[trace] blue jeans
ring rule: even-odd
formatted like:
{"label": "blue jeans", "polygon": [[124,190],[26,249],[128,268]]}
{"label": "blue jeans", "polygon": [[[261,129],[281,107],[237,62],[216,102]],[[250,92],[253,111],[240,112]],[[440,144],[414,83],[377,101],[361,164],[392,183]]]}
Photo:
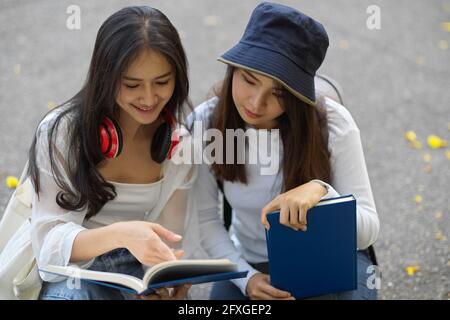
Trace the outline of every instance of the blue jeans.
{"label": "blue jeans", "polygon": [[[372,263],[366,254],[362,252],[358,252],[357,257],[357,267],[358,273],[357,286],[357,290],[343,292],[324,295],[306,299],[309,300],[377,300],[377,289],[369,289],[367,286],[367,278],[372,275],[365,272],[369,266],[373,264]],[[240,289],[230,281],[215,282],[211,290],[210,299],[213,300],[248,300],[249,298],[243,295]]]}
{"label": "blue jeans", "polygon": [[[44,282],[39,297],[40,300],[131,300],[136,297],[132,294],[86,281],[81,281],[79,288],[70,288],[66,280],[59,282]],[[139,278],[143,278],[144,272],[142,265],[127,249],[117,249],[100,256],[95,259],[89,270],[128,274]]]}

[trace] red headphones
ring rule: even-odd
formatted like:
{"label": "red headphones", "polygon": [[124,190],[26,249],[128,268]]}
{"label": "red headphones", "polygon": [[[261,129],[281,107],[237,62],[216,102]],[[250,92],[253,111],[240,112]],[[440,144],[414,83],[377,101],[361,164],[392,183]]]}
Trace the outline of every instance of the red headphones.
{"label": "red headphones", "polygon": [[[158,163],[162,163],[166,159],[170,159],[174,149],[179,142],[179,138],[175,130],[176,122],[174,117],[170,112],[163,109],[162,114],[165,122],[159,126],[155,132],[150,149],[151,158]],[[119,124],[114,119],[107,117],[103,117],[101,125],[100,123],[99,131],[101,150],[105,157],[111,159],[119,156],[122,150],[123,144],[123,138]]]}

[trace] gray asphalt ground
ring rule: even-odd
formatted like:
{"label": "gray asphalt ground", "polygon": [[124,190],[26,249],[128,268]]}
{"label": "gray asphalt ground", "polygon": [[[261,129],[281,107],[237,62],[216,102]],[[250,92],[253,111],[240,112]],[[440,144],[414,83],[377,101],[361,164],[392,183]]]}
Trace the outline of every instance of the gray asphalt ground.
{"label": "gray asphalt ground", "polygon": [[[349,109],[360,128],[371,183],[381,221],[381,233],[375,246],[383,275],[379,299],[450,299],[449,272],[449,208],[449,162],[443,149],[431,150],[426,143],[426,137],[432,133],[450,141],[450,49],[444,45],[450,41],[450,33],[443,30],[442,23],[450,21],[450,1],[403,1],[311,0],[307,1],[280,1],[297,8],[323,23],[330,36],[330,45],[326,60],[319,71],[338,80],[344,90],[345,105]],[[129,4],[148,4],[162,10],[180,31],[190,63],[191,97],[196,105],[203,100],[212,84],[222,77],[225,67],[214,60],[240,38],[252,10],[259,1],[249,0],[83,1],[79,0],[49,1],[1,0],[0,5],[0,117],[4,121],[0,127],[0,213],[4,210],[12,190],[7,188],[4,181],[7,175],[20,175],[36,125],[45,113],[49,102],[61,103],[78,91],[85,78],[97,31],[101,24],[110,14]],[[74,4],[81,8],[81,30],[66,29],[67,7]],[[369,5],[378,5],[381,11],[381,30],[369,30],[365,24],[369,14],[365,12]],[[423,145],[422,149],[412,149],[404,138],[406,130],[414,130]],[[418,265],[421,270],[413,275],[407,275],[405,267]],[[196,298],[206,298],[207,288],[195,292]],[[424,197],[421,203],[414,202],[416,194]],[[425,162],[423,158],[425,152],[431,156],[430,162]]]}

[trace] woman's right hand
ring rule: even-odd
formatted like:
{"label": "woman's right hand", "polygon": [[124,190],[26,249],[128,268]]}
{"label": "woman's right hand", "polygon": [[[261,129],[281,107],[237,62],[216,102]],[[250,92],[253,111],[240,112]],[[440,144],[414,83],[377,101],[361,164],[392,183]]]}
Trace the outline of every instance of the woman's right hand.
{"label": "woman's right hand", "polygon": [[190,284],[187,284],[172,288],[160,288],[155,291],[157,292],[146,296],[136,296],[136,298],[144,300],[181,300],[186,299],[187,295],[188,292],[192,285]]}
{"label": "woman's right hand", "polygon": [[247,284],[246,290],[248,295],[250,299],[255,300],[295,300],[295,298],[288,292],[280,290],[270,285],[270,279],[269,275],[261,273],[255,273],[249,280]]}
{"label": "woman's right hand", "polygon": [[140,262],[145,265],[154,265],[164,261],[180,259],[183,254],[183,250],[175,250],[169,247],[163,240],[173,243],[179,242],[182,238],[180,235],[178,235],[163,227],[159,224],[141,221],[128,221],[126,222],[118,222],[115,227],[117,231],[119,246],[128,249],[133,256]]}

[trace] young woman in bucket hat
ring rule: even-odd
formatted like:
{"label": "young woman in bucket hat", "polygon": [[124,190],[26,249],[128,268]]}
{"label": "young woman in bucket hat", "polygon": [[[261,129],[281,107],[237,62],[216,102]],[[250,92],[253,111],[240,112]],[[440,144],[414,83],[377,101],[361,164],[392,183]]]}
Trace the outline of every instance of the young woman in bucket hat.
{"label": "young woman in bucket hat", "polygon": [[[316,99],[314,79],[317,70],[323,62],[329,43],[327,33],[320,23],[292,8],[278,4],[263,2],[256,7],[240,41],[217,60],[227,64],[226,75],[215,97],[195,108],[195,118],[200,119],[205,127],[217,129],[225,136],[227,129],[260,130],[279,130],[278,140],[274,139],[279,146],[279,171],[274,175],[261,175],[261,164],[226,164],[220,163],[204,164],[200,166],[195,188],[199,207],[200,235],[204,249],[214,258],[227,258],[239,264],[240,269],[250,269],[247,278],[217,283],[212,288],[211,299],[293,299],[289,292],[285,292],[271,286],[267,270],[267,253],[265,239],[266,213],[280,209],[280,222],[293,228],[307,231],[307,210],[323,199],[353,193],[357,201],[358,286],[357,290],[319,297],[326,299],[376,299],[377,292],[367,287],[367,268],[371,263],[364,250],[374,243],[378,237],[379,223],[365,162],[359,130],[351,115],[342,105],[328,98]],[[232,234],[231,238],[224,227],[218,211],[219,186],[233,209]],[[247,153],[253,147],[247,143],[244,147]],[[225,144],[223,149],[226,153],[232,147]]]}

